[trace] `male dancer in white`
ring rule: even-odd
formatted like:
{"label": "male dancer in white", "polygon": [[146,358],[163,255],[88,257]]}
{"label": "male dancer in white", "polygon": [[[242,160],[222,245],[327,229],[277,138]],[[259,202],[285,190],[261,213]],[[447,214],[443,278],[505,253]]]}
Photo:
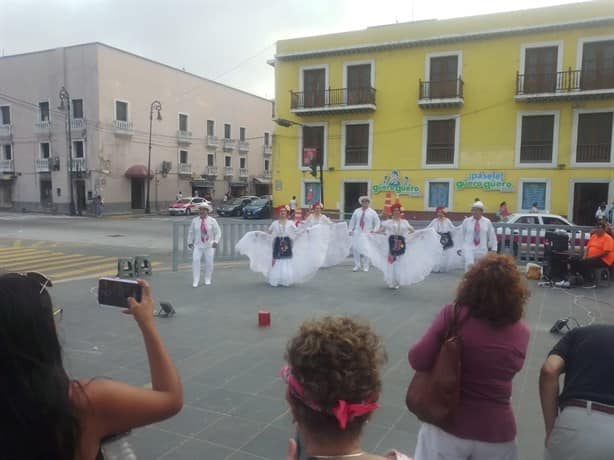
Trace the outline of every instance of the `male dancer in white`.
{"label": "male dancer in white", "polygon": [[204,256],[204,265],[205,285],[210,285],[214,266],[214,260],[215,250],[221,238],[221,230],[216,220],[208,215],[212,208],[206,203],[201,203],[198,208],[199,216],[194,218],[191,223],[188,234],[188,247],[193,250],[193,260],[192,264],[193,280],[193,287],[198,287],[200,278],[201,264],[201,260]]}
{"label": "male dancer in white", "polygon": [[362,207],[355,210],[351,218],[348,226],[352,237],[352,251],[354,262],[353,272],[359,271],[362,268],[365,272],[369,271],[370,263],[368,256],[366,237],[370,232],[374,232],[378,230],[380,226],[380,220],[376,212],[370,208],[370,198],[367,196],[361,196],[358,201]]}
{"label": "male dancer in white", "polygon": [[477,201],[472,204],[471,210],[472,216],[465,218],[462,224],[462,231],[463,237],[462,250],[457,251],[463,254],[465,261],[465,272],[467,272],[471,266],[476,261],[485,255],[490,250],[496,250],[497,244],[495,229],[491,221],[487,218],[483,216],[484,210],[484,206],[481,201]]}

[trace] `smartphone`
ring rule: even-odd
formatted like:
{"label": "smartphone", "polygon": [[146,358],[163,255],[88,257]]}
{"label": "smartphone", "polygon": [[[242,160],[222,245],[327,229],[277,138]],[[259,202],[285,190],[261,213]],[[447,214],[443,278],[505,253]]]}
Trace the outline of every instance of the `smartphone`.
{"label": "smartphone", "polygon": [[128,308],[128,298],[133,296],[139,303],[142,299],[142,287],[134,280],[128,280],[116,278],[100,278],[98,285],[98,304],[123,308]]}

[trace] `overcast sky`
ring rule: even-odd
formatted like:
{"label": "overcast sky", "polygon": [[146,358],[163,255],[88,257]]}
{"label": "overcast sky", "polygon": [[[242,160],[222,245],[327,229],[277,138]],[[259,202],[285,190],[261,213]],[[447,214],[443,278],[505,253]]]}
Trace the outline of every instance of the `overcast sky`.
{"label": "overcast sky", "polygon": [[274,96],[273,70],[265,61],[273,58],[276,40],[360,29],[369,26],[434,18],[446,18],[552,5],[574,2],[568,0],[297,0],[0,0],[0,54],[8,55],[93,41],[99,41],[224,83],[269,98]]}

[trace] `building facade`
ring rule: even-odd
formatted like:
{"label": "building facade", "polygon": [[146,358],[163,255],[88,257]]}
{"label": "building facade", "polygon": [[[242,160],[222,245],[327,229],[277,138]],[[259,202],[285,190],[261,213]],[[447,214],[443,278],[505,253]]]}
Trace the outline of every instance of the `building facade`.
{"label": "building facade", "polygon": [[351,212],[361,194],[371,194],[375,208],[382,209],[387,190],[397,194],[412,217],[425,216],[441,205],[454,212],[466,212],[477,197],[494,213],[504,200],[511,211],[527,211],[536,203],[539,209],[561,214],[580,224],[590,223],[600,201],[614,202],[614,4],[608,0],[456,19],[423,21],[370,28],[366,30],[278,42],[274,63],[276,79],[276,115],[286,127],[275,127],[273,200],[279,205],[295,194],[303,207],[322,197],[318,168],[321,162],[325,208]]}
{"label": "building facade", "polygon": [[[259,97],[99,43],[80,45],[0,58],[0,208],[67,213],[71,199],[69,177],[72,182],[72,196],[77,212],[92,212],[94,198],[100,194],[107,212],[144,209],[146,204],[148,175],[151,211],[164,210],[180,191],[184,197],[197,194],[221,201],[223,195],[270,194],[272,155],[272,102]],[[59,96],[60,88],[65,88],[64,103]],[[155,100],[162,105],[159,118]],[[151,157],[148,151],[151,125]],[[72,149],[68,150],[69,128]],[[67,123],[70,99],[70,127]]]}

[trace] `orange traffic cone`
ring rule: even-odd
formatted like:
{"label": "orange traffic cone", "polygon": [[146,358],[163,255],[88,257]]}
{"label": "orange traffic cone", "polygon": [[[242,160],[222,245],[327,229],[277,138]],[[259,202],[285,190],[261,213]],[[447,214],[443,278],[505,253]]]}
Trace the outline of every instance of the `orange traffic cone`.
{"label": "orange traffic cone", "polygon": [[295,224],[297,225],[301,222],[302,218],[302,210],[300,207],[296,209],[295,214]]}
{"label": "orange traffic cone", "polygon": [[384,208],[383,213],[386,216],[390,216],[392,215],[391,204],[391,192],[386,192],[384,204]]}

